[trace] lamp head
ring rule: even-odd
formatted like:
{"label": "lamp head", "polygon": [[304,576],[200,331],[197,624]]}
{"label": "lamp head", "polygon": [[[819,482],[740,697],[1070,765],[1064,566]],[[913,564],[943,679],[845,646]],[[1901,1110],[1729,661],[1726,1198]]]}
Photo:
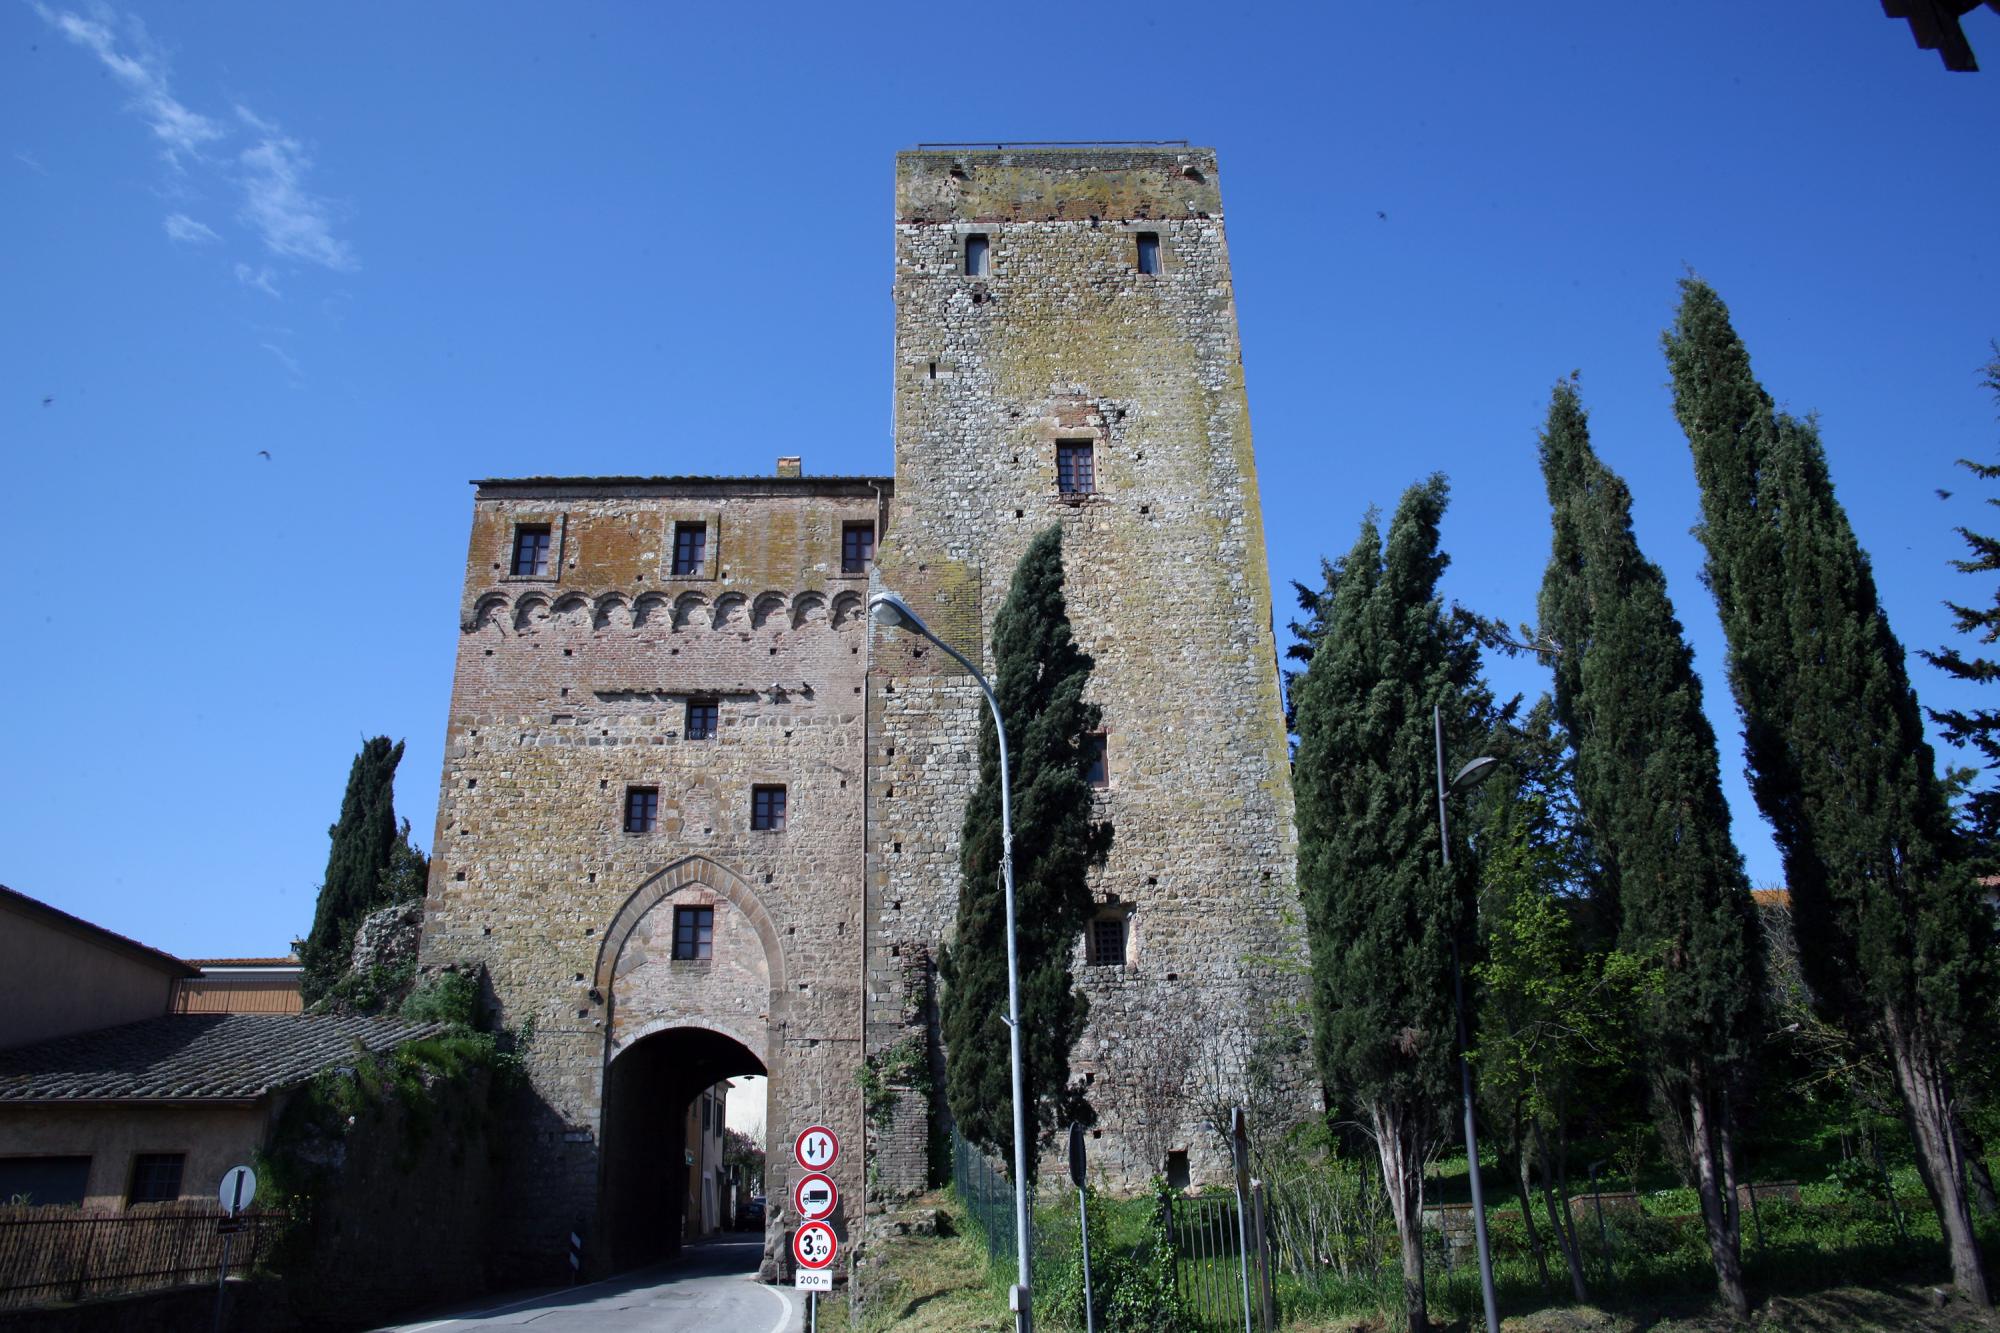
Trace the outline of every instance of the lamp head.
{"label": "lamp head", "polygon": [[882,591],[871,596],[868,603],[869,614],[874,623],[884,628],[905,630],[930,638],[927,626],[901,598],[892,592]]}
{"label": "lamp head", "polygon": [[1492,756],[1481,756],[1466,763],[1451,780],[1449,787],[1451,791],[1462,791],[1478,785],[1491,775],[1501,762]]}

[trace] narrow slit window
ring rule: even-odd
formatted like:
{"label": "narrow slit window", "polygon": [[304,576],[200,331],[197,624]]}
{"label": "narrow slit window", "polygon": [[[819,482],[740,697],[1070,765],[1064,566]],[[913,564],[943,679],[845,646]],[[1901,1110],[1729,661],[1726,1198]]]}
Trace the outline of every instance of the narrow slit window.
{"label": "narrow slit window", "polygon": [[1137,234],[1137,265],[1139,274],[1158,274],[1160,270],[1160,260],[1159,237],[1157,233],[1143,232]]}
{"label": "narrow slit window", "polygon": [[842,533],[842,569],[844,573],[864,573],[873,561],[876,535],[875,525],[871,522],[845,524]]}
{"label": "narrow slit window", "polygon": [[705,523],[695,522],[682,522],[675,525],[675,540],[672,573],[676,576],[697,576],[702,573],[705,560],[707,527]]}
{"label": "narrow slit window", "polygon": [[691,699],[687,705],[683,736],[689,740],[713,739],[716,734],[719,718],[719,702],[712,699]]}
{"label": "narrow slit window", "polygon": [[1109,787],[1107,736],[1101,732],[1085,738],[1084,749],[1086,779],[1093,788],[1103,789]]}
{"label": "narrow slit window", "polygon": [[514,576],[546,576],[550,569],[552,530],[549,524],[517,525],[511,568]]}
{"label": "narrow slit window", "polygon": [[627,833],[647,833],[653,831],[657,824],[659,796],[657,787],[627,787],[625,797],[624,828]]}
{"label": "narrow slit window", "polygon": [[712,957],[713,931],[713,908],[702,906],[681,906],[674,909],[675,932],[672,957],[676,960],[688,961],[707,960]]}
{"label": "narrow slit window", "polygon": [[781,831],[786,827],[786,788],[781,785],[761,785],[753,787],[752,798],[752,830]]}
{"label": "narrow slit window", "polygon": [[970,277],[988,277],[989,237],[984,234],[971,234],[966,237],[964,249],[964,275]]}
{"label": "narrow slit window", "polygon": [[1075,441],[1059,441],[1057,445],[1057,475],[1059,493],[1079,495],[1095,493],[1094,448],[1090,440]]}

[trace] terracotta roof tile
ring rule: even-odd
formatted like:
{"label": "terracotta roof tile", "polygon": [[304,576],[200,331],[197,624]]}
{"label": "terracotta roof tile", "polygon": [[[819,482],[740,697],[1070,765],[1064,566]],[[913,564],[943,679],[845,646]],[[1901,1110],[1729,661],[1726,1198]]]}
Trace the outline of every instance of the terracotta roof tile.
{"label": "terracotta roof tile", "polygon": [[349,1061],[361,1048],[375,1053],[445,1030],[445,1024],[376,1017],[274,1014],[191,1014],[166,1016],[0,1051],[0,1103],[108,1100],[246,1100],[306,1080],[323,1069]]}

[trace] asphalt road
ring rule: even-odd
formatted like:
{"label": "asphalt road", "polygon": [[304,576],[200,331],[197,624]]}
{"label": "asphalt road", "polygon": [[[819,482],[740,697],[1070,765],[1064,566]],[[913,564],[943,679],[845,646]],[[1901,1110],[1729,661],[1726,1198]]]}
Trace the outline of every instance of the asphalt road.
{"label": "asphalt road", "polygon": [[801,1326],[805,1299],[787,1288],[765,1287],[754,1280],[762,1249],[762,1235],[728,1233],[719,1239],[688,1247],[678,1259],[587,1285],[489,1298],[466,1309],[389,1327],[381,1333],[464,1333],[468,1330],[527,1327],[538,1333],[620,1333],[643,1330],[647,1333],[795,1333]]}

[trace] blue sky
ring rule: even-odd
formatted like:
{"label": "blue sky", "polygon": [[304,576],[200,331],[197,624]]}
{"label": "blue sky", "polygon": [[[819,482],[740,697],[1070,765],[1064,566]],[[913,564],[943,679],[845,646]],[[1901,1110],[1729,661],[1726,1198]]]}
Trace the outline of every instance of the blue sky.
{"label": "blue sky", "polygon": [[[921,140],[1186,137],[1219,150],[1274,579],[1311,578],[1320,553],[1345,550],[1360,514],[1433,469],[1452,476],[1450,593],[1510,622],[1531,618],[1548,536],[1534,440],[1552,382],[1578,369],[1599,449],[1634,485],[1641,541],[1665,569],[1709,686],[1740,843],[1758,883],[1780,871],[1746,791],[1712,604],[1698,581],[1697,500],[1658,345],[1689,267],[1717,285],[1779,402],[1820,413],[1835,477],[1908,645],[1947,638],[1940,597],[1986,595],[1947,571],[1953,522],[1979,519],[1955,457],[1994,457],[2000,422],[1975,373],[1999,332],[1999,73],[1950,75],[1870,0],[1625,5],[829,7],[214,4],[123,9],[0,0],[0,421],[17,587],[0,641],[9,686],[0,779],[0,882],[183,955],[280,953],[306,927],[349,760],[366,735],[407,737],[398,804],[430,843],[473,476],[761,471],[789,452],[820,473],[888,470],[892,152]],[[2000,70],[2000,15],[1968,16],[1973,46]],[[1543,688],[1532,664],[1500,663],[1503,690]],[[1917,663],[1925,700],[1957,698]]]}

